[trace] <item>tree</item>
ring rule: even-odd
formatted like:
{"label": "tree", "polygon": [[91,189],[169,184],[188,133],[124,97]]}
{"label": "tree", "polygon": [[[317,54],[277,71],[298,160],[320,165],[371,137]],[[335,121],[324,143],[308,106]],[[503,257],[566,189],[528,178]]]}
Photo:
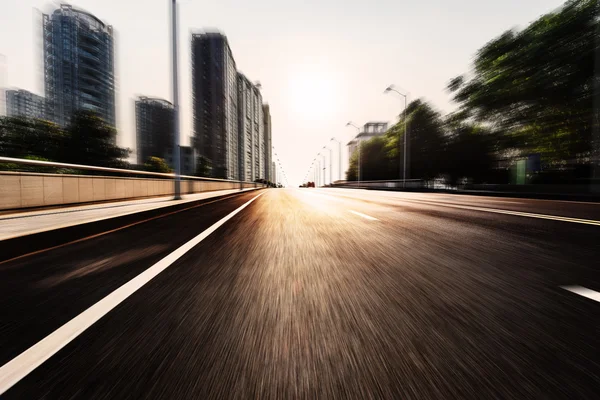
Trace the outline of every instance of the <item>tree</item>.
{"label": "tree", "polygon": [[67,139],[65,134],[58,125],[45,120],[33,119],[22,117],[4,117],[0,119],[0,154],[9,157],[21,158],[32,157],[32,159],[39,158],[49,161],[62,161],[63,155],[63,149]]}
{"label": "tree", "polygon": [[451,185],[456,185],[461,178],[465,178],[475,183],[495,183],[499,175],[495,173],[496,161],[491,130],[460,119],[455,119],[451,115],[445,122],[447,131],[446,142],[440,157],[441,170]]}
{"label": "tree", "polygon": [[498,134],[505,137],[500,140],[507,150],[510,146],[517,150],[517,155],[540,154],[547,163],[559,163],[583,158],[590,153],[592,129],[598,112],[593,105],[594,90],[598,90],[598,83],[594,68],[595,53],[599,50],[598,25],[599,9],[596,0],[574,0],[568,2],[558,11],[543,16],[520,32],[512,30],[491,41],[476,54],[474,75],[469,80],[463,76],[453,79],[448,87],[465,115],[477,121],[493,126]]}
{"label": "tree", "polygon": [[[404,144],[405,126],[408,131],[407,144],[408,149],[407,160],[407,179],[433,179],[441,172],[441,165],[439,159],[444,141],[444,125],[440,115],[433,107],[423,100],[418,99],[411,102],[407,107],[406,116],[402,115],[398,123],[388,130],[386,134],[387,144],[387,151],[395,172],[392,176],[401,179],[403,175]],[[407,118],[406,125],[403,118]]]}
{"label": "tree", "polygon": [[212,164],[209,159],[203,156],[199,156],[197,159],[196,168],[196,176],[204,177],[208,177],[211,175],[212,169]]}
{"label": "tree", "polygon": [[87,111],[79,111],[73,115],[71,122],[66,131],[68,139],[65,148],[65,161],[70,163],[119,168],[126,168],[129,164],[124,160],[130,155],[130,150],[121,148],[116,145],[116,130],[107,124],[99,117],[94,113]]}
{"label": "tree", "polygon": [[[444,143],[444,125],[439,114],[425,101],[419,99],[412,102],[408,105],[406,116],[408,128],[408,145],[407,170],[407,178],[424,179],[428,180],[434,178],[441,173],[440,153]],[[379,180],[402,179],[403,175],[404,143],[405,128],[404,115],[402,115],[398,123],[391,127],[384,136],[380,136],[361,142],[361,180]],[[352,154],[346,180],[357,180],[358,172],[358,150]]]}
{"label": "tree", "polygon": [[172,172],[172,170],[169,166],[164,159],[157,157],[149,157],[144,165],[144,170],[151,172],[168,173]]}

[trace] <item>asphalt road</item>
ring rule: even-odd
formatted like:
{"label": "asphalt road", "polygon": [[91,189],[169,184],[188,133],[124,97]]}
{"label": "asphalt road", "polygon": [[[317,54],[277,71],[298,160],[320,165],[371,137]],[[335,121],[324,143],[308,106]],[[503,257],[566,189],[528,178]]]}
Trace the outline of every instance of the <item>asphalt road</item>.
{"label": "asphalt road", "polygon": [[[581,286],[600,293],[600,204],[436,194],[399,193],[340,189],[269,189],[219,201],[95,238],[0,264],[0,386],[9,372],[24,375],[0,399],[313,399],[317,398],[396,399],[600,399],[600,294],[597,301],[565,289]],[[64,347],[32,371],[27,370],[27,357],[41,354],[66,324],[83,324],[92,309],[130,288],[130,282],[168,263],[157,275],[129,293],[98,321],[63,340]],[[221,226],[198,237],[220,220]],[[23,354],[24,364],[10,361]],[[238,213],[222,221],[236,209]]]}

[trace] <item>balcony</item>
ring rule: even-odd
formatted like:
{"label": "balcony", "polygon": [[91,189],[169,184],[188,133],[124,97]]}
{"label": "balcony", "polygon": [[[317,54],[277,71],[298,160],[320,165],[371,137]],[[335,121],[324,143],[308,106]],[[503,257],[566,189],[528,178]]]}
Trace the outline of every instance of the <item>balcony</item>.
{"label": "balcony", "polygon": [[84,50],[80,50],[79,54],[85,59],[93,61],[98,64],[99,63],[101,62],[100,58],[94,55],[89,52]]}

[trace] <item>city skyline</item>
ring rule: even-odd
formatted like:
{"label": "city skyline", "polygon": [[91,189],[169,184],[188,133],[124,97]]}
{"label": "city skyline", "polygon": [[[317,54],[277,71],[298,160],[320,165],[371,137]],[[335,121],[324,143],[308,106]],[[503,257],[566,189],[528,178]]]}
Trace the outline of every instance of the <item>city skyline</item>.
{"label": "city skyline", "polygon": [[[310,161],[332,135],[346,142],[352,138],[352,132],[343,126],[350,118],[360,125],[369,120],[387,120],[392,122],[402,109],[401,103],[380,95],[384,87],[393,82],[410,92],[411,98],[424,97],[444,112],[453,108],[444,89],[448,80],[470,68],[470,61],[476,51],[491,38],[514,26],[523,26],[540,15],[557,7],[561,2],[529,1],[525,4],[515,0],[503,5],[501,10],[471,1],[460,1],[451,6],[441,3],[408,7],[383,1],[376,8],[353,3],[343,6],[345,19],[336,22],[334,31],[330,22],[339,9],[334,2],[324,2],[312,20],[311,29],[300,28],[298,23],[311,15],[310,7],[273,4],[269,1],[259,1],[252,4],[203,4],[192,1],[181,1],[179,39],[181,51],[182,145],[187,145],[192,132],[190,53],[190,30],[213,26],[226,33],[242,72],[263,83],[263,96],[270,101],[273,124],[273,143],[292,183],[300,182]],[[170,99],[168,15],[168,1],[122,3],[111,1],[82,0],[70,3],[90,12],[114,27],[116,36],[117,118],[120,145],[135,149],[135,118],[133,110],[127,109],[130,99],[140,94]],[[42,95],[37,62],[39,50],[35,40],[35,22],[31,17],[33,7],[49,12],[46,1],[9,1],[10,18],[0,16],[4,39],[0,39],[0,52],[7,57],[7,86],[22,88]],[[467,27],[455,25],[460,10],[473,23]],[[256,17],[254,27],[242,22],[237,14]],[[237,7],[236,16],[225,11],[231,6]],[[422,37],[405,39],[411,32]],[[365,29],[353,29],[359,21]]]}

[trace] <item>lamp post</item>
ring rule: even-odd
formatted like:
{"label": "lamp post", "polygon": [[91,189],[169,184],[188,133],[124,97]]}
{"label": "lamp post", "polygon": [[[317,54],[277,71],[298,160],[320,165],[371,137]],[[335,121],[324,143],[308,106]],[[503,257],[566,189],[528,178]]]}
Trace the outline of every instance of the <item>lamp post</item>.
{"label": "lamp post", "polygon": [[322,171],[322,185],[323,187],[326,186],[326,172],[325,172],[327,168],[326,165],[326,158],[325,154],[321,154],[322,160],[323,158]]}
{"label": "lamp post", "polygon": [[180,127],[179,108],[178,79],[177,45],[177,7],[176,0],[172,0],[171,8],[172,26],[172,77],[173,111],[174,124],[173,129],[173,153],[174,175],[174,200],[178,200],[181,199],[180,179],[180,152],[179,131]]}
{"label": "lamp post", "polygon": [[342,143],[336,139],[335,138],[331,138],[331,141],[337,142],[338,144],[338,157],[339,167],[338,174],[338,178],[341,182],[342,178]]}
{"label": "lamp post", "polygon": [[329,174],[330,180],[329,182],[331,187],[332,183],[332,149],[327,147],[328,146],[324,146],[323,149],[329,151],[329,162],[330,160],[329,167]]}
{"label": "lamp post", "polygon": [[404,97],[404,143],[403,178],[403,188],[407,187],[406,186],[406,180],[407,158],[407,138],[408,134],[407,127],[407,94],[404,94],[394,88],[392,84],[385,89],[384,93],[394,92]]}
{"label": "lamp post", "polygon": [[360,135],[360,128],[350,121],[346,124],[347,128],[349,126],[356,128],[358,133],[356,137],[358,150],[358,161],[357,166],[358,171],[357,180],[358,182],[357,187],[360,187],[361,175],[361,156]]}
{"label": "lamp post", "polygon": [[321,156],[321,153],[318,153],[317,156],[317,166],[318,164],[317,173],[317,183],[318,181],[317,187],[319,187],[322,185],[321,176],[321,161],[319,157]]}

